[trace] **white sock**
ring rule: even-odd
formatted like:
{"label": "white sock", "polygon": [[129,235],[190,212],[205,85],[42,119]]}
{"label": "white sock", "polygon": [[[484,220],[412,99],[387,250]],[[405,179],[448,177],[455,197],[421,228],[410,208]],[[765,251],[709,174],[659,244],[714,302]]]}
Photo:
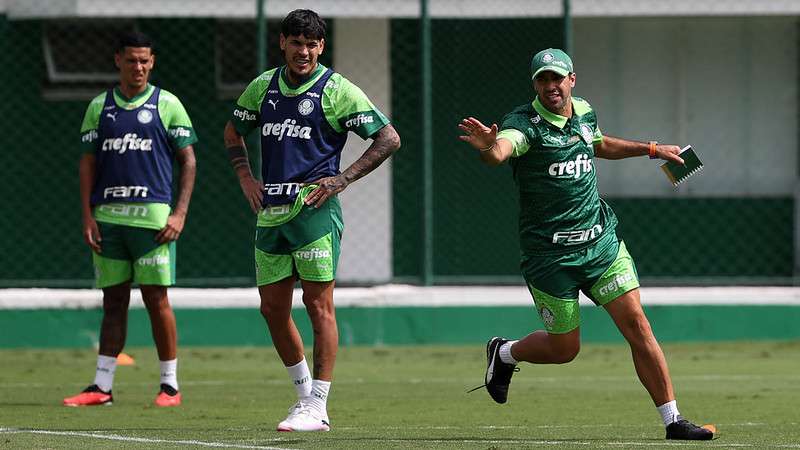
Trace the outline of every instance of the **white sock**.
{"label": "white sock", "polygon": [[507,342],[501,346],[499,350],[499,354],[501,361],[508,364],[512,364],[516,365],[518,362],[511,354],[511,349],[512,345],[519,341],[516,340]]}
{"label": "white sock", "polygon": [[662,417],[665,427],[677,421],[680,414],[677,407],[676,400],[673,400],[669,402],[657,407],[658,410]]}
{"label": "white sock", "polygon": [[113,380],[117,363],[116,357],[102,355],[98,355],[97,360],[95,379],[93,384],[97,385],[103,392],[109,392],[112,390]]}
{"label": "white sock", "polygon": [[314,379],[312,382],[311,394],[307,400],[310,406],[311,406],[319,412],[327,416],[327,399],[331,384],[331,382]]}
{"label": "white sock", "polygon": [[311,376],[305,357],[300,362],[292,366],[287,366],[286,368],[292,381],[297,393],[298,399],[301,399],[310,396],[312,389]]}
{"label": "white sock", "polygon": [[165,384],[172,386],[175,390],[179,390],[177,379],[177,358],[172,360],[164,361],[160,361],[160,383]]}

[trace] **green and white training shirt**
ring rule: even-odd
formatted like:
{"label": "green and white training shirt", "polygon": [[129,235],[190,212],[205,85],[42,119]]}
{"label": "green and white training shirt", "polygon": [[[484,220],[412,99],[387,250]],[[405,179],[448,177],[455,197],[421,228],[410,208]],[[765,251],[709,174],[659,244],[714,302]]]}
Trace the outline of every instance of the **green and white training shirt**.
{"label": "green and white training shirt", "polygon": [[[95,153],[105,138],[100,128],[101,118],[104,114],[109,117],[103,119],[116,122],[116,114],[112,109],[117,108],[127,111],[131,111],[141,107],[153,96],[156,88],[149,83],[145,91],[130,99],[126,98],[117,87],[113,89],[113,104],[107,101],[108,90],[93,99],[87,108],[81,128],[81,149],[83,153]],[[109,223],[155,229],[162,229],[170,212],[170,205],[165,203],[138,202],[136,203],[106,203],[95,206],[94,213],[96,220]],[[168,143],[173,150],[178,150],[198,142],[190,119],[185,109],[177,97],[162,88],[158,97],[157,110],[162,125],[164,126]]]}
{"label": "green and white training shirt", "polygon": [[[389,119],[373,104],[362,90],[338,72],[334,72],[326,83],[321,100],[324,116],[334,131],[341,133],[352,131],[363,139],[368,139],[389,123]],[[269,86],[279,68],[274,68],[265,72],[251,82],[239,98],[230,120],[239,134],[245,136],[258,126],[261,113],[261,108]],[[298,87],[291,87],[283,75],[279,78],[278,85],[281,94],[288,97],[302,95],[324,75],[327,68],[320,63],[308,80]]]}
{"label": "green and white training shirt", "polygon": [[605,233],[614,232],[618,220],[612,210],[599,196],[593,162],[594,154],[593,144],[602,142],[603,136],[597,124],[596,114],[585,100],[573,96],[573,116],[568,118],[550,112],[536,99],[531,103],[517,107],[505,117],[497,137],[509,140],[514,148],[510,162],[519,192],[520,211],[519,226],[521,251],[525,255],[554,255],[572,252],[591,245]]}

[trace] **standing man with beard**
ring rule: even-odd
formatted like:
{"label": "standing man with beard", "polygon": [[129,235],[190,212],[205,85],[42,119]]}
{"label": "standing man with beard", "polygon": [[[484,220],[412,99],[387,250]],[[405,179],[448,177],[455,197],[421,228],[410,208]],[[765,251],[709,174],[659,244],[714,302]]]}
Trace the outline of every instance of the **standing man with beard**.
{"label": "standing man with beard", "polygon": [[617,159],[644,156],[683,163],[678,146],[631,141],[602,135],[595,112],[586,100],[571,96],[576,80],[572,59],[560,49],[545,49],[533,56],[531,71],[536,97],[533,102],[518,107],[506,116],[500,128],[495,124],[488,127],[473,117],[463,119],[459,126],[464,133],[460,139],[477,149],[481,160],[492,167],[510,159],[514,179],[519,189],[521,269],[545,328],[515,341],[496,337],[487,342],[487,365],[485,387],[496,402],[505,404],[512,376],[519,361],[537,364],[563,364],[575,359],[580,349],[579,291],[584,292],[591,300],[605,308],[630,346],[637,375],[654,402],[664,422],[667,439],[706,440],[714,436],[710,430],[696,426],[679,415],[666,360],[640,304],[638,274],[624,243],[616,236],[617,219],[612,209],[599,197],[592,158]]}
{"label": "standing man with beard", "polygon": [[[325,49],[326,24],[313,10],[294,10],[281,23],[280,45],[286,64],[265,72],[252,81],[240,97],[224,132],[225,145],[244,195],[257,218],[255,245],[256,280],[261,300],[261,313],[266,321],[274,345],[292,380],[298,399],[277,427],[278,431],[330,431],[327,406],[338,342],[333,295],[343,222],[338,195],[351,183],[371,172],[400,147],[400,138],[389,121],[352,82],[317,61]],[[293,287],[299,278],[303,292],[303,302],[312,324],[314,336],[312,377],[305,358],[303,342],[291,317]],[[341,173],[339,168],[341,151],[351,130],[363,139],[374,139],[362,156]],[[260,133],[262,162],[261,182],[252,174],[243,137],[255,129]]]}
{"label": "standing man with beard", "polygon": [[[112,403],[112,389],[117,357],[125,345],[131,283],[138,283],[149,316],[160,363],[160,391],[155,400],[156,406],[176,406],[182,404],[177,379],[177,335],[175,317],[167,296],[167,287],[175,283],[176,241],[183,230],[196,175],[196,164],[193,146],[197,141],[191,122],[183,106],[176,96],[149,83],[149,77],[155,63],[152,41],[140,32],[128,32],[119,38],[115,57],[120,79],[119,85],[97,96],[88,106],[81,130],[83,153],[79,165],[80,190],[84,241],[92,249],[97,287],[103,289],[103,314],[95,379],[84,391],[63,401],[66,406],[108,405]],[[173,160],[178,162],[180,170],[177,199],[171,208]]]}

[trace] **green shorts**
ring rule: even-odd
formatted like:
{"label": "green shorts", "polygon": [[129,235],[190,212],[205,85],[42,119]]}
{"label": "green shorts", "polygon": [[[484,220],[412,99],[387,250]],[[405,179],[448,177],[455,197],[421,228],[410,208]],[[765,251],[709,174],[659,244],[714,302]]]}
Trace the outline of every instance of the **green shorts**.
{"label": "green shorts", "polygon": [[594,245],[576,252],[562,255],[536,256],[523,256],[521,263],[522,272],[534,300],[538,312],[547,332],[557,334],[567,333],[577,328],[580,323],[578,296],[580,290],[597,305],[604,305],[639,286],[638,275],[634,263],[623,242],[619,240],[614,233],[607,233]]}
{"label": "green shorts", "polygon": [[93,261],[95,273],[95,283],[98,288],[110,287],[130,281],[143,285],[150,285],[169,286],[175,283],[176,251],[175,241],[161,245],[155,240],[158,230],[98,222],[102,239],[100,243],[101,249],[101,254],[93,253]]}
{"label": "green shorts", "polygon": [[291,276],[296,276],[303,280],[324,282],[334,280],[339,257],[343,223],[340,203],[337,197],[330,198],[319,208],[303,205],[303,200],[315,186],[306,186],[299,195],[294,205],[269,206],[262,211],[259,217],[255,240],[256,281],[258,286],[274,283]]}

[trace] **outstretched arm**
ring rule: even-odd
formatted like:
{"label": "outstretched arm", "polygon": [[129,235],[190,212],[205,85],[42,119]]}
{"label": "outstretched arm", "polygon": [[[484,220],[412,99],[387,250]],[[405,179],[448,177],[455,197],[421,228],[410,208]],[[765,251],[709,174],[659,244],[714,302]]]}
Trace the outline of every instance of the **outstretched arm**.
{"label": "outstretched arm", "polygon": [[252,210],[256,215],[260,211],[263,198],[263,185],[253,175],[249,163],[247,151],[243,137],[239,135],[232,123],[227,121],[224,131],[224,141],[231,164],[239,180],[240,186],[246,199]]}
{"label": "outstretched arm", "polygon": [[339,175],[324,178],[308,184],[315,184],[320,185],[310,193],[305,200],[306,205],[322,206],[326,200],[342,191],[351,183],[361,178],[371,172],[396,151],[400,148],[401,142],[398,134],[392,125],[388,124],[382,128],[375,134],[374,141],[361,156]]}
{"label": "outstretched arm", "polygon": [[498,125],[493,123],[491,127],[486,126],[472,116],[463,120],[458,126],[466,134],[459,136],[459,139],[468,143],[478,150],[481,160],[486,164],[494,166],[501,164],[511,156],[513,149],[512,143],[506,139],[497,139]]}
{"label": "outstretched arm", "polygon": [[[606,135],[601,142],[594,144],[595,155],[600,158],[613,160],[641,156],[647,156],[650,152],[650,143],[631,141]],[[674,161],[683,165],[683,160],[678,155],[680,152],[680,147],[675,145],[660,145],[655,145],[655,158]]]}

